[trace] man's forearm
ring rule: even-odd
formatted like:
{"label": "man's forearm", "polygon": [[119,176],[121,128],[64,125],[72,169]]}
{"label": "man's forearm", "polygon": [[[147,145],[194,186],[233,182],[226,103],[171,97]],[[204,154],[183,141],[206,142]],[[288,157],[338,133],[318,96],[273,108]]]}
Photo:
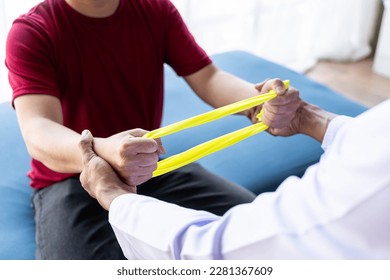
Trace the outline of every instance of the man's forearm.
{"label": "man's forearm", "polygon": [[23,134],[30,155],[35,159],[39,161],[52,170],[63,173],[80,173],[82,169],[81,154],[78,147],[78,143],[80,138],[80,134],[53,121],[42,117],[43,118],[36,118],[28,123],[28,127],[25,127]]}
{"label": "man's forearm", "polygon": [[208,103],[215,107],[219,107],[227,105],[259,94],[259,92],[255,89],[254,85],[246,81],[232,75],[223,71],[219,71],[214,76],[210,82],[210,88],[209,92],[210,94],[207,99]]}
{"label": "man's forearm", "polygon": [[216,108],[220,107],[245,99],[259,94],[254,85],[246,81],[220,70],[212,64],[194,74],[186,77],[186,80],[199,97],[207,103]]}

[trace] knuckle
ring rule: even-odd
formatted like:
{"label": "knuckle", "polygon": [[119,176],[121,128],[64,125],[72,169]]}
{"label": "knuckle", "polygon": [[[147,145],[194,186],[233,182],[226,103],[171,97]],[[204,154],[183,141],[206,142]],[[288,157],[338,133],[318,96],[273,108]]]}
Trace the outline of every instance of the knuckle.
{"label": "knuckle", "polygon": [[146,135],[147,131],[143,129],[139,128],[136,128],[131,131],[131,135],[135,137],[142,137],[145,133]]}
{"label": "knuckle", "polygon": [[157,169],[158,165],[156,162],[155,164],[151,165],[151,170],[152,168],[151,173]]}
{"label": "knuckle", "polygon": [[294,88],[289,88],[289,90],[287,92],[287,96],[288,96],[293,99],[294,99],[298,98],[300,94],[299,92],[300,91]]}
{"label": "knuckle", "polygon": [[152,163],[155,164],[159,161],[159,157],[157,153],[150,154],[152,155]]}
{"label": "knuckle", "polygon": [[142,134],[143,130],[139,128],[135,128],[135,130],[134,128],[132,132],[134,133],[134,135],[138,135]]}
{"label": "knuckle", "polygon": [[126,174],[126,173],[131,171],[131,169],[126,159],[124,158],[123,158],[119,161],[118,166],[118,170],[119,168],[120,173],[125,174]]}
{"label": "knuckle", "polygon": [[127,138],[122,138],[119,143],[118,148],[117,146],[118,152],[122,152],[125,151],[129,144],[129,142]]}
{"label": "knuckle", "polygon": [[151,140],[149,141],[143,141],[141,142],[142,148],[142,150],[146,153],[150,154],[155,153],[158,149],[158,145],[156,141],[149,139],[144,139],[147,140]]}
{"label": "knuckle", "polygon": [[119,149],[118,153],[121,160],[121,162],[126,160],[127,156],[127,150],[123,148],[119,148]]}
{"label": "knuckle", "polygon": [[138,161],[140,165],[144,167],[149,166],[153,164],[156,164],[158,160],[158,155],[157,157],[156,153],[152,153],[154,154],[144,154],[137,156],[139,157]]}
{"label": "knuckle", "polygon": [[145,176],[152,176],[153,171],[157,169],[157,163],[153,164],[152,164],[144,168],[143,171],[144,174],[141,175]]}

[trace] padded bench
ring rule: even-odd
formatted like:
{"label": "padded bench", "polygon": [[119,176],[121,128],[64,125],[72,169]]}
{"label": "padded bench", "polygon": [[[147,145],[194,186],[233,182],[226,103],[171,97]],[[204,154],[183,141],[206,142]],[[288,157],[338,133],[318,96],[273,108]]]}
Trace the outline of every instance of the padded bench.
{"label": "padded bench", "polygon": [[[319,143],[303,135],[298,135],[286,138],[270,136],[267,132],[263,132],[224,150],[199,160],[201,164],[210,170],[239,184],[258,194],[265,191],[273,191],[287,177],[292,175],[301,176],[308,166],[318,161],[322,153]],[[35,228],[31,203],[31,190],[29,186],[29,180],[26,175],[30,167],[30,159],[20,133],[15,113],[9,102],[0,105],[0,259],[35,259]],[[221,68],[251,82],[256,83],[268,78],[278,77],[282,79],[289,79],[292,85],[300,90],[301,96],[304,100],[318,105],[325,109],[336,113],[354,116],[363,112],[366,108],[343,97],[339,94],[320,84],[309,79],[303,75],[248,53],[239,51],[234,51],[213,56],[214,62]],[[183,79],[178,78],[172,70],[167,67],[165,77],[165,90],[166,90],[163,125],[169,124],[213,109],[201,101],[190,89]],[[163,138],[163,143],[168,152],[167,156],[178,153],[210,139],[246,126],[251,123],[243,116],[230,116],[215,122],[180,132]]]}

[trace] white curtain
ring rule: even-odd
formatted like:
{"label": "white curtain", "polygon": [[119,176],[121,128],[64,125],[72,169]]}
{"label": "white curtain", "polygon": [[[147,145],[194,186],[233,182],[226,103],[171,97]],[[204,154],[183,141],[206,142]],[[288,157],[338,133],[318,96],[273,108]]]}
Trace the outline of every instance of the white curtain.
{"label": "white curtain", "polygon": [[210,53],[214,53],[236,49],[246,50],[299,71],[304,71],[311,67],[320,59],[330,59],[344,61],[352,61],[360,59],[370,54],[371,50],[370,44],[374,34],[381,0],[247,0],[243,1],[233,0],[172,0],[181,12],[191,30],[200,44]]}
{"label": "white curtain", "polygon": [[[311,67],[320,59],[329,59],[345,61],[357,60],[371,54],[370,42],[375,33],[374,28],[377,20],[380,0],[234,0],[170,0],[177,6],[191,31],[201,46],[210,54],[239,49],[248,51],[301,72]],[[4,66],[6,35],[13,21],[18,15],[27,11],[41,0],[0,0],[0,103],[11,98],[11,91],[8,84],[7,72]]]}

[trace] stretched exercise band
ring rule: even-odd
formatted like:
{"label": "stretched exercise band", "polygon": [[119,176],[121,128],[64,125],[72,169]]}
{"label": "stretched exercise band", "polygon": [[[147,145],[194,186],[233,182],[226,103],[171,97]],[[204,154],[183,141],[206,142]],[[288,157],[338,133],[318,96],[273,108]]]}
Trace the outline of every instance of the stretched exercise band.
{"label": "stretched exercise band", "polygon": [[[262,132],[268,128],[261,120],[262,111],[257,116],[259,122],[249,126],[213,139],[198,145],[183,152],[162,160],[157,163],[157,168],[153,173],[153,177],[159,176],[186,165],[208,155],[228,147],[258,133]],[[270,90],[268,93],[256,96],[227,105],[199,115],[187,119],[152,131],[144,135],[144,137],[154,139],[169,135],[179,131],[204,124],[221,118],[230,115],[237,113],[268,101],[278,96],[274,90]],[[289,87],[289,81],[284,81],[285,88]]]}

